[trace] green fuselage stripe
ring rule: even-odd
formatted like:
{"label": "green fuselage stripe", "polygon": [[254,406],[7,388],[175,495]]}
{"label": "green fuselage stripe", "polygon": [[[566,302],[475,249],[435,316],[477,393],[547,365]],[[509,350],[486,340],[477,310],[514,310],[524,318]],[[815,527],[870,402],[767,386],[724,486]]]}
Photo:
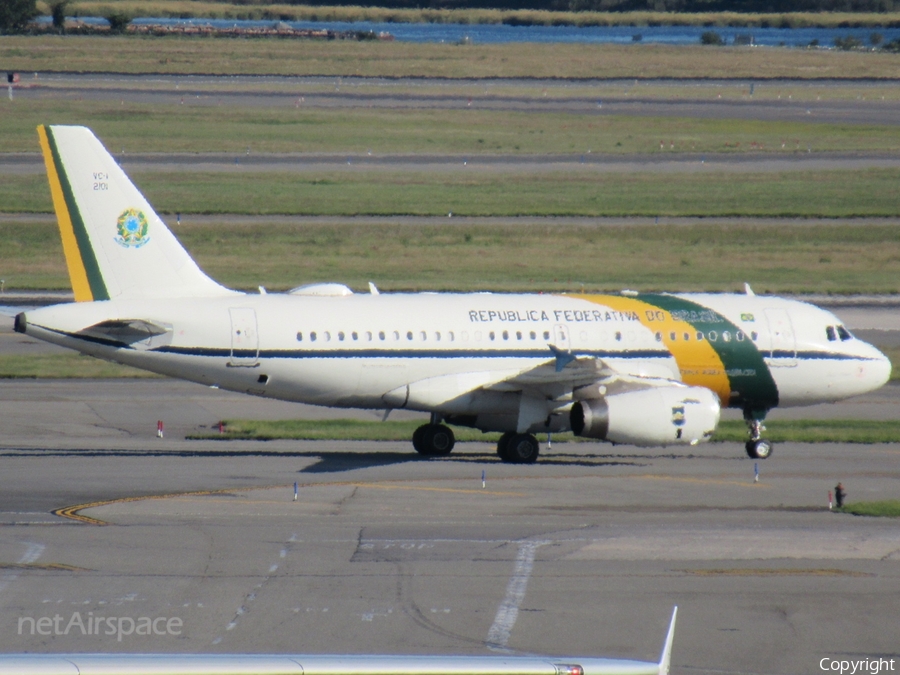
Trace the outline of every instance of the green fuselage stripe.
{"label": "green fuselage stripe", "polygon": [[[749,337],[739,341],[735,337],[739,331],[748,335],[749,331],[734,324],[706,306],[674,296],[654,294],[641,294],[637,297],[642,301],[677,316],[708,336],[711,331],[716,331],[717,339],[709,343],[721,359],[731,386],[732,394],[728,406],[756,410],[765,410],[777,406],[779,398],[777,386],[761,352]],[[727,331],[732,339],[726,342],[722,336]]]}

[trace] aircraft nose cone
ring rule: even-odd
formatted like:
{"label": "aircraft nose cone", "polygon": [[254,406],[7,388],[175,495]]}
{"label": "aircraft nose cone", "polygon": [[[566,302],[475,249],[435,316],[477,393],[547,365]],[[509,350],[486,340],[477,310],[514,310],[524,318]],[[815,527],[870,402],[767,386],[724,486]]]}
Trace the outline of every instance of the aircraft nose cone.
{"label": "aircraft nose cone", "polygon": [[866,378],[871,385],[871,390],[877,389],[884,385],[890,380],[892,372],[892,365],[887,356],[876,350],[880,358],[874,360],[868,364]]}

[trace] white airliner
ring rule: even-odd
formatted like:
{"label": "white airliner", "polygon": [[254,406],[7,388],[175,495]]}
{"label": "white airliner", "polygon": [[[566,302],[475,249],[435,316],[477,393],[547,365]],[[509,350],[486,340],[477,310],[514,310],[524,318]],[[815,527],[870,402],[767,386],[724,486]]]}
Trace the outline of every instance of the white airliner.
{"label": "white airliner", "polygon": [[92,132],[85,127],[41,126],[38,130],[76,302],[24,312],[16,317],[16,330],[84,353],[170,376],[253,395],[334,407],[413,410],[431,413],[431,421],[415,430],[412,445],[423,455],[446,455],[454,447],[453,424],[502,433],[496,450],[504,462],[534,462],[540,450],[535,433],[573,430],[576,435],[618,443],[652,446],[691,445],[708,440],[717,427],[722,406],[741,409],[751,434],[745,448],[751,457],[769,457],[773,445],[761,437],[765,415],[771,408],[832,402],[874,390],[887,382],[892,365],[875,347],[853,337],[832,313],[800,301],[744,294],[652,294],[625,291],[610,295],[377,293],[356,294],[339,283],[304,286],[282,294],[250,294],[227,289],[204,274]]}
{"label": "white airliner", "polygon": [[507,656],[337,655],[196,654],[0,654],[0,675],[669,675],[677,607],[673,613],[659,662],[589,657]]}

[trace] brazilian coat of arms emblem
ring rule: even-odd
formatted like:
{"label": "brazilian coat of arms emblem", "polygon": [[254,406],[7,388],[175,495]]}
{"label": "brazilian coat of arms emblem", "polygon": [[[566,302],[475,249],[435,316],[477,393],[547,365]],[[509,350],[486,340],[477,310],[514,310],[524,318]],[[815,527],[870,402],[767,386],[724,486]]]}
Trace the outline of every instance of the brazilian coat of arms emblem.
{"label": "brazilian coat of arms emblem", "polygon": [[122,246],[128,248],[138,248],[149,242],[150,238],[148,234],[149,228],[149,223],[144,213],[138,209],[132,208],[128,208],[118,217],[117,224],[117,235],[114,240]]}

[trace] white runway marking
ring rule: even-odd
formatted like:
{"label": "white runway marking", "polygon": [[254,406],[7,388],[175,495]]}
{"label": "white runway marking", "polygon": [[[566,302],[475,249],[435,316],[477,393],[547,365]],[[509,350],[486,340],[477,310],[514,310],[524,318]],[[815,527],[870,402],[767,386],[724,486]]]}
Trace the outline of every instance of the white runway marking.
{"label": "white runway marking", "polygon": [[[253,588],[244,598],[243,604],[237,609],[233,618],[225,627],[225,632],[232,631],[237,627],[241,617],[248,613],[251,605],[256,599],[260,590],[269,581],[271,577],[278,569],[279,565],[276,563],[271,565],[266,576],[257,584]],[[284,559],[287,555],[291,548],[290,544],[298,541],[296,533],[287,540],[279,552],[279,558]],[[213,646],[221,643],[224,636],[220,635],[215,638],[212,642]]]}
{"label": "white runway marking", "polygon": [[18,564],[28,564],[33,563],[39,559],[45,549],[45,545],[42,544],[29,542],[30,543],[26,543],[26,551],[20,559]]}
{"label": "white runway marking", "polygon": [[549,543],[545,541],[527,541],[520,544],[513,573],[507,586],[506,594],[499,607],[493,623],[488,631],[487,642],[490,649],[505,651],[513,627],[517,619],[519,607],[524,599],[528,583],[533,567],[534,559],[538,548]]}

